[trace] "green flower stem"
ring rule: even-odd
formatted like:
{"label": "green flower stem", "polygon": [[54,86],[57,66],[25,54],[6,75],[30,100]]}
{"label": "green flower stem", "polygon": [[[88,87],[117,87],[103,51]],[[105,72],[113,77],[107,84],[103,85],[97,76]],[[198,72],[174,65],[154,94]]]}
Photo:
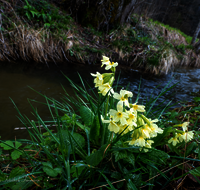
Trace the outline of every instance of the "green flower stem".
{"label": "green flower stem", "polygon": [[[103,127],[101,138],[102,136],[101,142],[101,146],[104,145],[105,137],[106,129],[104,124]],[[108,95],[106,105],[105,114],[104,118],[106,118],[108,109],[109,97]]]}
{"label": "green flower stem", "polygon": [[107,113],[108,109],[109,97],[108,95],[107,100],[105,112],[105,117],[103,118],[106,118]]}

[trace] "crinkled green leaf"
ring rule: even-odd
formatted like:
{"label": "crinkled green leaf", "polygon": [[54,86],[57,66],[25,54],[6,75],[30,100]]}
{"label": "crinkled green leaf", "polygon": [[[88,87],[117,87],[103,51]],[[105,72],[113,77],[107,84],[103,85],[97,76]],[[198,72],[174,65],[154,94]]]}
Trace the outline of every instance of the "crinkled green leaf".
{"label": "crinkled green leaf", "polygon": [[80,109],[80,114],[83,121],[86,126],[88,126],[92,124],[93,123],[94,115],[92,111],[87,107],[83,106],[81,106]]}
{"label": "crinkled green leaf", "polygon": [[[168,158],[169,160],[170,156],[166,153],[164,151],[158,150],[152,150],[152,151],[145,153],[141,154],[140,156],[142,161],[147,162],[149,161],[147,160],[149,160],[157,164],[163,164],[165,165]],[[144,161],[143,159],[144,157]]]}
{"label": "crinkled green leaf", "polygon": [[25,181],[22,180],[22,182],[17,183],[14,185],[12,185],[11,189],[14,190],[20,190],[18,189],[23,190],[28,189],[28,187],[31,187],[34,183],[34,182],[30,180],[28,181],[29,180]]}
{"label": "crinkled green leaf", "polygon": [[135,156],[132,154],[128,154],[127,161],[133,166],[135,166]]}
{"label": "crinkled green leaf", "polygon": [[90,164],[88,165],[96,166],[102,161],[103,157],[103,154],[105,158],[106,154],[105,150],[108,145],[106,144],[104,145],[98,150],[86,158],[86,163]]}
{"label": "crinkled green leaf", "polygon": [[[78,133],[73,132],[75,133],[71,134],[75,140],[75,142],[71,137],[71,140],[73,144],[73,146],[74,146],[78,147],[77,143],[81,146],[79,147],[84,147],[85,145],[85,140],[83,136]],[[68,146],[70,143],[69,132],[66,130],[62,130],[61,132],[64,142],[67,143]]]}
{"label": "crinkled green leaf", "polygon": [[115,162],[117,162],[121,159],[126,159],[127,157],[127,153],[124,149],[124,151],[115,151],[113,152],[115,156]]}
{"label": "crinkled green leaf", "polygon": [[9,176],[10,180],[12,178],[14,178],[21,175],[25,173],[25,169],[24,168],[20,168],[19,166],[17,167],[16,167],[13,169],[12,170]]}
{"label": "crinkled green leaf", "polygon": [[96,115],[93,121],[93,123],[90,130],[90,140],[92,140],[96,142],[99,141],[100,129],[100,124],[98,115]]}

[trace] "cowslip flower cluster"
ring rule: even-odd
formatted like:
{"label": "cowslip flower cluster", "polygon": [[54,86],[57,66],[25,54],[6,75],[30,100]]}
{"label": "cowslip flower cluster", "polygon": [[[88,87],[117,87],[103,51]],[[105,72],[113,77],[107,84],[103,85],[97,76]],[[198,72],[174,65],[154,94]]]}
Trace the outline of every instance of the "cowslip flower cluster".
{"label": "cowslip flower cluster", "polygon": [[121,89],[119,94],[113,91],[112,86],[114,79],[115,67],[119,64],[112,62],[112,64],[107,56],[103,56],[102,65],[106,65],[105,69],[107,70],[111,69],[112,73],[101,74],[97,72],[97,74],[90,74],[95,77],[94,81],[95,85],[99,90],[104,97],[109,91],[109,95],[113,94],[112,95],[114,99],[118,100],[117,104],[116,109],[110,109],[108,113],[110,119],[106,120],[102,119],[102,123],[108,123],[108,129],[112,132],[124,135],[129,132],[131,132],[131,140],[126,142],[130,145],[132,145],[140,147],[140,150],[148,151],[154,141],[150,139],[154,137],[159,133],[163,133],[163,130],[155,124],[158,120],[152,120],[145,117],[141,112],[145,112],[145,106],[141,105],[137,105],[137,103],[131,104],[128,99],[129,98],[133,97],[132,92],[125,90]]}
{"label": "cowslip flower cluster", "polygon": [[189,122],[185,122],[182,124],[176,125],[173,127],[182,127],[182,131],[176,129],[174,133],[173,137],[170,138],[168,142],[168,143],[172,143],[173,146],[175,146],[179,143],[184,141],[187,142],[188,142],[193,139],[194,134],[193,131],[188,131]]}
{"label": "cowslip flower cluster", "polygon": [[100,94],[101,93],[104,97],[109,91],[109,94],[107,95],[112,96],[110,95],[115,93],[114,92],[112,88],[112,85],[114,81],[114,77],[115,67],[119,64],[116,62],[117,63],[111,62],[110,62],[109,58],[105,56],[103,56],[103,60],[101,60],[102,62],[102,66],[105,65],[106,65],[105,69],[107,70],[111,69],[112,73],[107,73],[101,74],[98,72],[95,73],[97,74],[92,74],[92,73],[90,74],[94,77],[97,77],[94,79],[95,87],[99,88],[98,89]]}

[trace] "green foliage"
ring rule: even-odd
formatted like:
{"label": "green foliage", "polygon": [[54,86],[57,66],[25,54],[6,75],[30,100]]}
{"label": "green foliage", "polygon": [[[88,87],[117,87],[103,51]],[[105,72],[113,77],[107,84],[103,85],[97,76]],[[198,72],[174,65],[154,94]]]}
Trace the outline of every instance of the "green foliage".
{"label": "green foliage", "polygon": [[62,168],[53,168],[52,164],[49,162],[44,162],[42,163],[43,167],[43,170],[47,175],[52,177],[56,177],[57,175],[62,173]]}
{"label": "green foliage", "polygon": [[183,44],[179,44],[181,45],[177,45],[176,48],[180,53],[185,54],[186,54],[186,50],[185,52],[186,46]]}
{"label": "green foliage", "polygon": [[8,150],[10,151],[12,150],[11,154],[11,158],[14,160],[18,159],[23,153],[23,152],[17,149],[21,146],[22,146],[22,144],[16,141],[15,142],[15,147],[12,141],[7,141],[5,142],[0,143],[0,145],[4,150]]}
{"label": "green foliage", "polygon": [[25,4],[26,3],[23,7],[18,9],[18,13],[21,15],[25,15],[28,19],[30,21],[39,24],[43,27],[43,26],[47,28],[53,29],[57,28],[61,29],[68,30],[68,29],[67,25],[69,24],[71,17],[68,15],[63,15],[59,13],[58,9],[53,6],[46,1],[44,0],[40,1],[38,0],[34,1],[30,0],[25,0]]}
{"label": "green foliage", "polygon": [[[30,103],[38,101],[33,100],[29,102],[33,110],[33,114],[37,120],[34,121],[21,114],[15,104],[14,105],[18,112],[20,118],[30,135],[31,140],[6,141],[6,142],[1,141],[0,145],[3,149],[3,154],[8,150],[9,156],[5,155],[4,164],[9,166],[3,166],[4,170],[0,171],[0,185],[6,188],[17,189],[39,188],[44,189],[53,188],[64,189],[87,189],[100,186],[103,184],[113,189],[138,189],[145,185],[150,189],[154,186],[158,189],[163,188],[163,183],[168,184],[175,178],[182,178],[182,169],[176,168],[180,172],[172,178],[170,173],[177,163],[172,160],[174,158],[181,160],[190,159],[193,163],[195,159],[185,156],[197,154],[200,157],[199,148],[200,133],[196,132],[194,137],[187,145],[187,139],[177,143],[177,145],[174,145],[168,141],[177,133],[183,138],[185,132],[191,132],[191,125],[181,122],[187,120],[184,115],[195,114],[196,119],[200,115],[199,102],[199,97],[196,97],[191,110],[185,107],[180,111],[174,110],[166,111],[170,103],[163,102],[159,107],[153,107],[158,98],[169,91],[172,87],[167,88],[168,84],[156,98],[151,97],[144,110],[144,105],[136,105],[138,98],[132,98],[132,102],[128,105],[134,109],[139,110],[136,119],[136,125],[130,130],[126,131],[128,126],[125,125],[120,132],[111,131],[115,116],[111,114],[118,104],[118,112],[125,114],[129,108],[120,111],[124,104],[119,103],[118,99],[113,98],[110,93],[111,89],[104,94],[105,88],[98,95],[90,86],[88,91],[81,77],[82,87],[75,84],[68,78],[66,77],[76,92],[76,99],[69,95],[66,90],[61,102],[38,93],[46,99],[46,104],[52,117],[47,121],[42,120],[37,111]],[[103,81],[112,86],[115,74],[115,68],[111,68],[112,73],[105,73],[98,77],[103,77]],[[193,176],[199,176],[199,167],[190,171]],[[19,180],[28,178],[34,179],[34,183],[30,183]],[[146,131],[148,126],[155,134],[146,138],[150,132]],[[17,151],[24,153],[17,158],[13,151]],[[141,143],[140,139],[146,139],[145,146]],[[125,91],[127,96],[132,97],[130,91]],[[184,131],[182,129],[183,123],[188,129]],[[48,126],[54,126],[56,130],[50,130]],[[166,171],[162,171],[165,166],[169,166]],[[197,123],[193,123],[193,127],[197,127]],[[43,131],[37,126],[43,126]],[[167,152],[162,148],[167,146]],[[99,81],[95,78],[96,86]],[[115,123],[120,124],[121,120]],[[113,125],[118,128],[120,125]],[[150,115],[152,119],[147,119]],[[11,181],[6,180],[8,177]],[[99,90],[103,86],[99,86]],[[139,143],[135,143],[137,139]]]}

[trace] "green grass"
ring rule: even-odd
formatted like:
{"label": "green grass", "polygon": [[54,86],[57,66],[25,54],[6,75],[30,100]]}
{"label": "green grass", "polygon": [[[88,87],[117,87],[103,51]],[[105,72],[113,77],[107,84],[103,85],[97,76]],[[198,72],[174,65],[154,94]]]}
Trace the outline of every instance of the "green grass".
{"label": "green grass", "polygon": [[[175,110],[169,111],[171,101],[167,102],[165,100],[155,107],[155,104],[159,98],[171,90],[176,84],[170,87],[170,81],[157,97],[153,97],[153,91],[145,104],[145,110],[143,105],[138,103],[138,107],[134,107],[134,103],[144,101],[144,99],[140,99],[139,90],[137,97],[132,97],[127,85],[124,96],[127,100],[130,106],[117,107],[117,111],[123,108],[123,112],[132,108],[131,114],[135,114],[132,121],[137,125],[131,129],[121,123],[121,120],[115,123],[121,124],[114,127],[120,126],[120,129],[109,126],[104,121],[111,117],[115,120],[111,110],[116,110],[116,105],[122,105],[119,100],[108,95],[111,89],[106,93],[103,91],[98,94],[96,90],[100,90],[102,86],[101,82],[110,84],[116,93],[122,88],[118,86],[119,77],[116,83],[112,83],[116,72],[114,66],[110,72],[106,69],[106,73],[102,74],[103,79],[96,79],[95,82],[99,89],[95,89],[85,84],[80,76],[82,86],[78,86],[66,77],[75,91],[75,97],[70,96],[66,90],[60,102],[38,92],[36,92],[46,99],[45,104],[49,110],[50,119],[46,122],[41,118],[37,110],[31,104],[36,100],[29,100],[35,120],[31,120],[21,113],[13,102],[18,114],[19,119],[25,125],[31,140],[0,141],[0,151],[5,169],[0,171],[0,185],[5,189],[26,189],[35,188],[46,189],[50,188],[59,189],[78,189],[76,188],[88,189],[104,185],[108,188],[117,189],[140,189],[140,187],[145,186],[151,189],[153,184],[158,189],[163,188],[175,179],[181,179],[184,171],[184,175],[189,174],[176,166],[187,159],[189,164],[193,164],[193,169],[188,172],[194,176],[198,176],[200,172],[198,167],[193,163],[200,160],[200,154],[196,148],[199,146],[199,135],[198,131],[187,145],[187,151],[185,148],[187,140],[180,142],[175,146],[168,142],[171,137],[177,133],[184,134],[179,124],[190,119],[189,131],[197,129],[198,123],[196,119],[200,114],[199,104],[200,98],[195,98],[195,105],[190,109],[186,106],[184,110],[180,111]],[[144,147],[140,144],[134,142],[140,135],[147,140],[146,135],[151,134],[150,131],[143,134],[142,129],[146,130],[148,125],[151,129],[155,126],[160,133],[155,133],[149,137],[154,143]],[[184,158],[191,154],[195,155],[199,159],[194,159],[194,157]],[[171,172],[175,167],[176,171],[171,179]],[[199,112],[192,120],[191,114]],[[156,125],[153,119],[158,119]],[[162,148],[168,146],[168,151]],[[55,130],[51,130],[54,125]],[[10,167],[6,169],[6,164]]]}

